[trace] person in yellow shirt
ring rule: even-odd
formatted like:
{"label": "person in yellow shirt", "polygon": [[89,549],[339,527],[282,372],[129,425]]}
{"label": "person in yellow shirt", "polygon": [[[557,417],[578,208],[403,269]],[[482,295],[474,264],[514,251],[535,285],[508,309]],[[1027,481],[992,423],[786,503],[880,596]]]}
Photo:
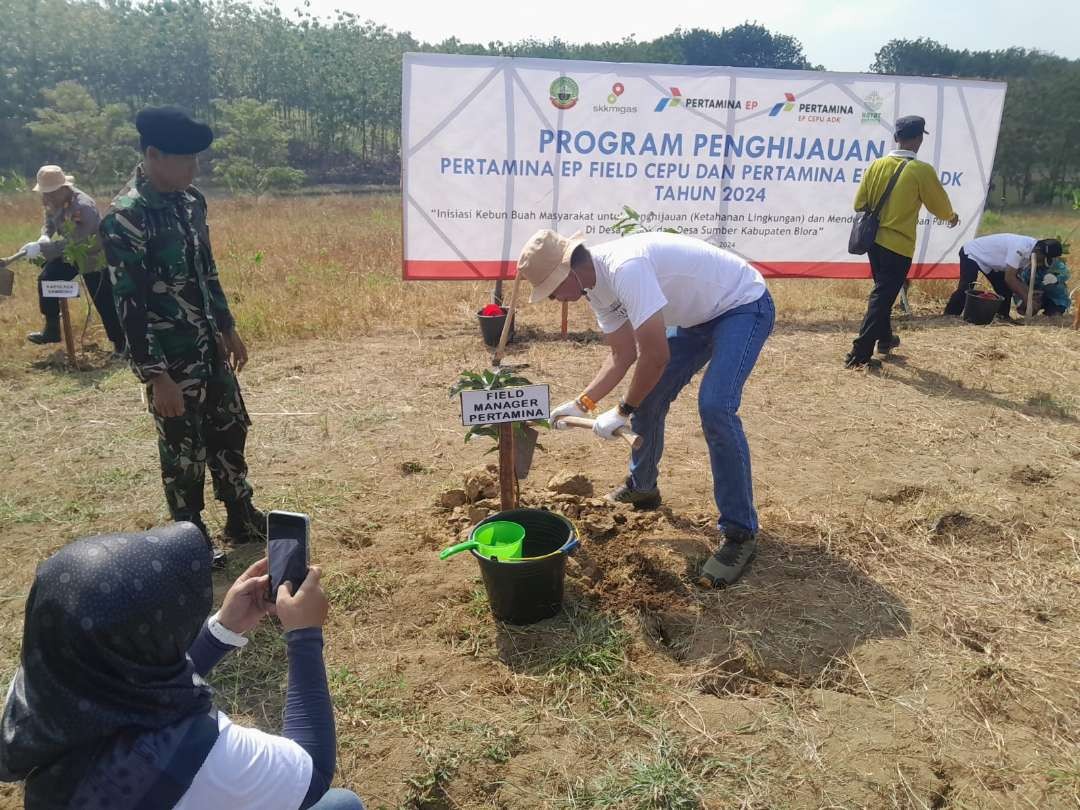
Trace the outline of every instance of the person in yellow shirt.
{"label": "person in yellow shirt", "polygon": [[854,201],[855,211],[871,208],[881,199],[894,173],[900,173],[880,213],[880,224],[874,244],[868,253],[874,285],[869,297],[867,310],[861,329],[845,359],[846,368],[880,367],[880,362],[872,357],[876,342],[879,353],[887,354],[901,342],[891,327],[891,310],[909,272],[915,249],[916,221],[924,204],[932,215],[954,227],[960,222],[933,166],[915,159],[925,133],[925,119],[919,116],[906,116],[896,119],[893,136],[898,146],[887,155],[874,161],[864,174]]}

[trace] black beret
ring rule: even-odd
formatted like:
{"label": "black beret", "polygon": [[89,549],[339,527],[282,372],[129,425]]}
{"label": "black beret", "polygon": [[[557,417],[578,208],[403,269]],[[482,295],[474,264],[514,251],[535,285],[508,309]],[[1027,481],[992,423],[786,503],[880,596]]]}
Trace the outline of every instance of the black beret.
{"label": "black beret", "polygon": [[901,139],[913,138],[923,134],[929,134],[925,129],[925,119],[920,116],[904,116],[896,119],[894,126],[894,138]]}
{"label": "black beret", "polygon": [[143,150],[152,145],[166,154],[185,155],[197,154],[208,148],[213,140],[213,134],[209,126],[193,120],[181,109],[174,107],[153,107],[144,109],[137,114],[135,124],[140,136],[140,142]]}

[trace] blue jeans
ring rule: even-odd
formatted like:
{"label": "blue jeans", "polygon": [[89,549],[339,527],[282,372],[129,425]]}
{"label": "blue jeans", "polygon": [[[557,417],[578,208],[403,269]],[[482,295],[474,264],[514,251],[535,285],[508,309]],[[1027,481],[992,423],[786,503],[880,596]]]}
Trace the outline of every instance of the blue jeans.
{"label": "blue jeans", "polygon": [[696,374],[708,363],[699,391],[699,412],[710,455],[715,499],[719,512],[718,524],[722,530],[733,528],[757,533],[759,526],[753,499],[750,452],[738,413],[744,385],[774,324],[775,310],[771,295],[766,291],[757,301],[729,310],[711,321],[689,328],[680,327],[668,337],[670,359],[661,378],[632,416],[631,428],[643,437],[642,447],[631,454],[629,486],[636,491],[656,488],[659,462],[663,452],[665,420],[672,402]]}
{"label": "blue jeans", "polygon": [[317,802],[309,810],[364,810],[364,806],[361,800],[351,791],[339,788],[332,788]]}

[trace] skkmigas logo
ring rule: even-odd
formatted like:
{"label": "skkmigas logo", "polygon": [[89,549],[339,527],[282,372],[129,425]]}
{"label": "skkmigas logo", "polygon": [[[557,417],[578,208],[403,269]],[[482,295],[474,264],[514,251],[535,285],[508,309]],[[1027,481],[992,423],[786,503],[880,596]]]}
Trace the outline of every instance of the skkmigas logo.
{"label": "skkmigas logo", "polygon": [[609,94],[607,95],[605,104],[597,104],[593,106],[593,112],[600,113],[633,114],[637,113],[638,108],[621,98],[625,91],[625,86],[622,82],[616,81],[612,86]]}
{"label": "skkmigas logo", "polygon": [[790,112],[794,107],[794,103],[796,99],[795,95],[789,92],[784,93],[785,100],[774,104],[769,113],[770,117],[776,117],[782,112]]}
{"label": "skkmigas logo", "polygon": [[864,104],[866,108],[862,114],[862,123],[875,123],[880,122],[881,118],[880,110],[883,105],[884,99],[875,91],[873,91],[863,99]]}
{"label": "skkmigas logo", "polygon": [[566,110],[575,106],[579,97],[579,87],[576,81],[568,77],[563,76],[555,79],[551,84],[549,90],[550,100],[553,106],[561,110]]}
{"label": "skkmigas logo", "polygon": [[670,87],[670,95],[662,97],[658,102],[655,108],[654,112],[660,112],[669,107],[674,108],[680,106],[682,99],[681,90],[677,87]]}

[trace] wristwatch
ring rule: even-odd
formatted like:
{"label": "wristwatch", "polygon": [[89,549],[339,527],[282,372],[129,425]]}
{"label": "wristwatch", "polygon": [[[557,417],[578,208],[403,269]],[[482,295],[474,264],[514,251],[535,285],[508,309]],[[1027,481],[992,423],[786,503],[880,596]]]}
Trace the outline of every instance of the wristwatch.
{"label": "wristwatch", "polygon": [[624,400],[620,400],[617,409],[619,414],[625,417],[629,417],[636,411],[636,407],[628,404]]}
{"label": "wristwatch", "polygon": [[219,612],[212,615],[207,621],[207,627],[209,631],[214,638],[223,643],[233,647],[241,648],[247,645],[249,640],[244,636],[228,629],[220,622]]}

